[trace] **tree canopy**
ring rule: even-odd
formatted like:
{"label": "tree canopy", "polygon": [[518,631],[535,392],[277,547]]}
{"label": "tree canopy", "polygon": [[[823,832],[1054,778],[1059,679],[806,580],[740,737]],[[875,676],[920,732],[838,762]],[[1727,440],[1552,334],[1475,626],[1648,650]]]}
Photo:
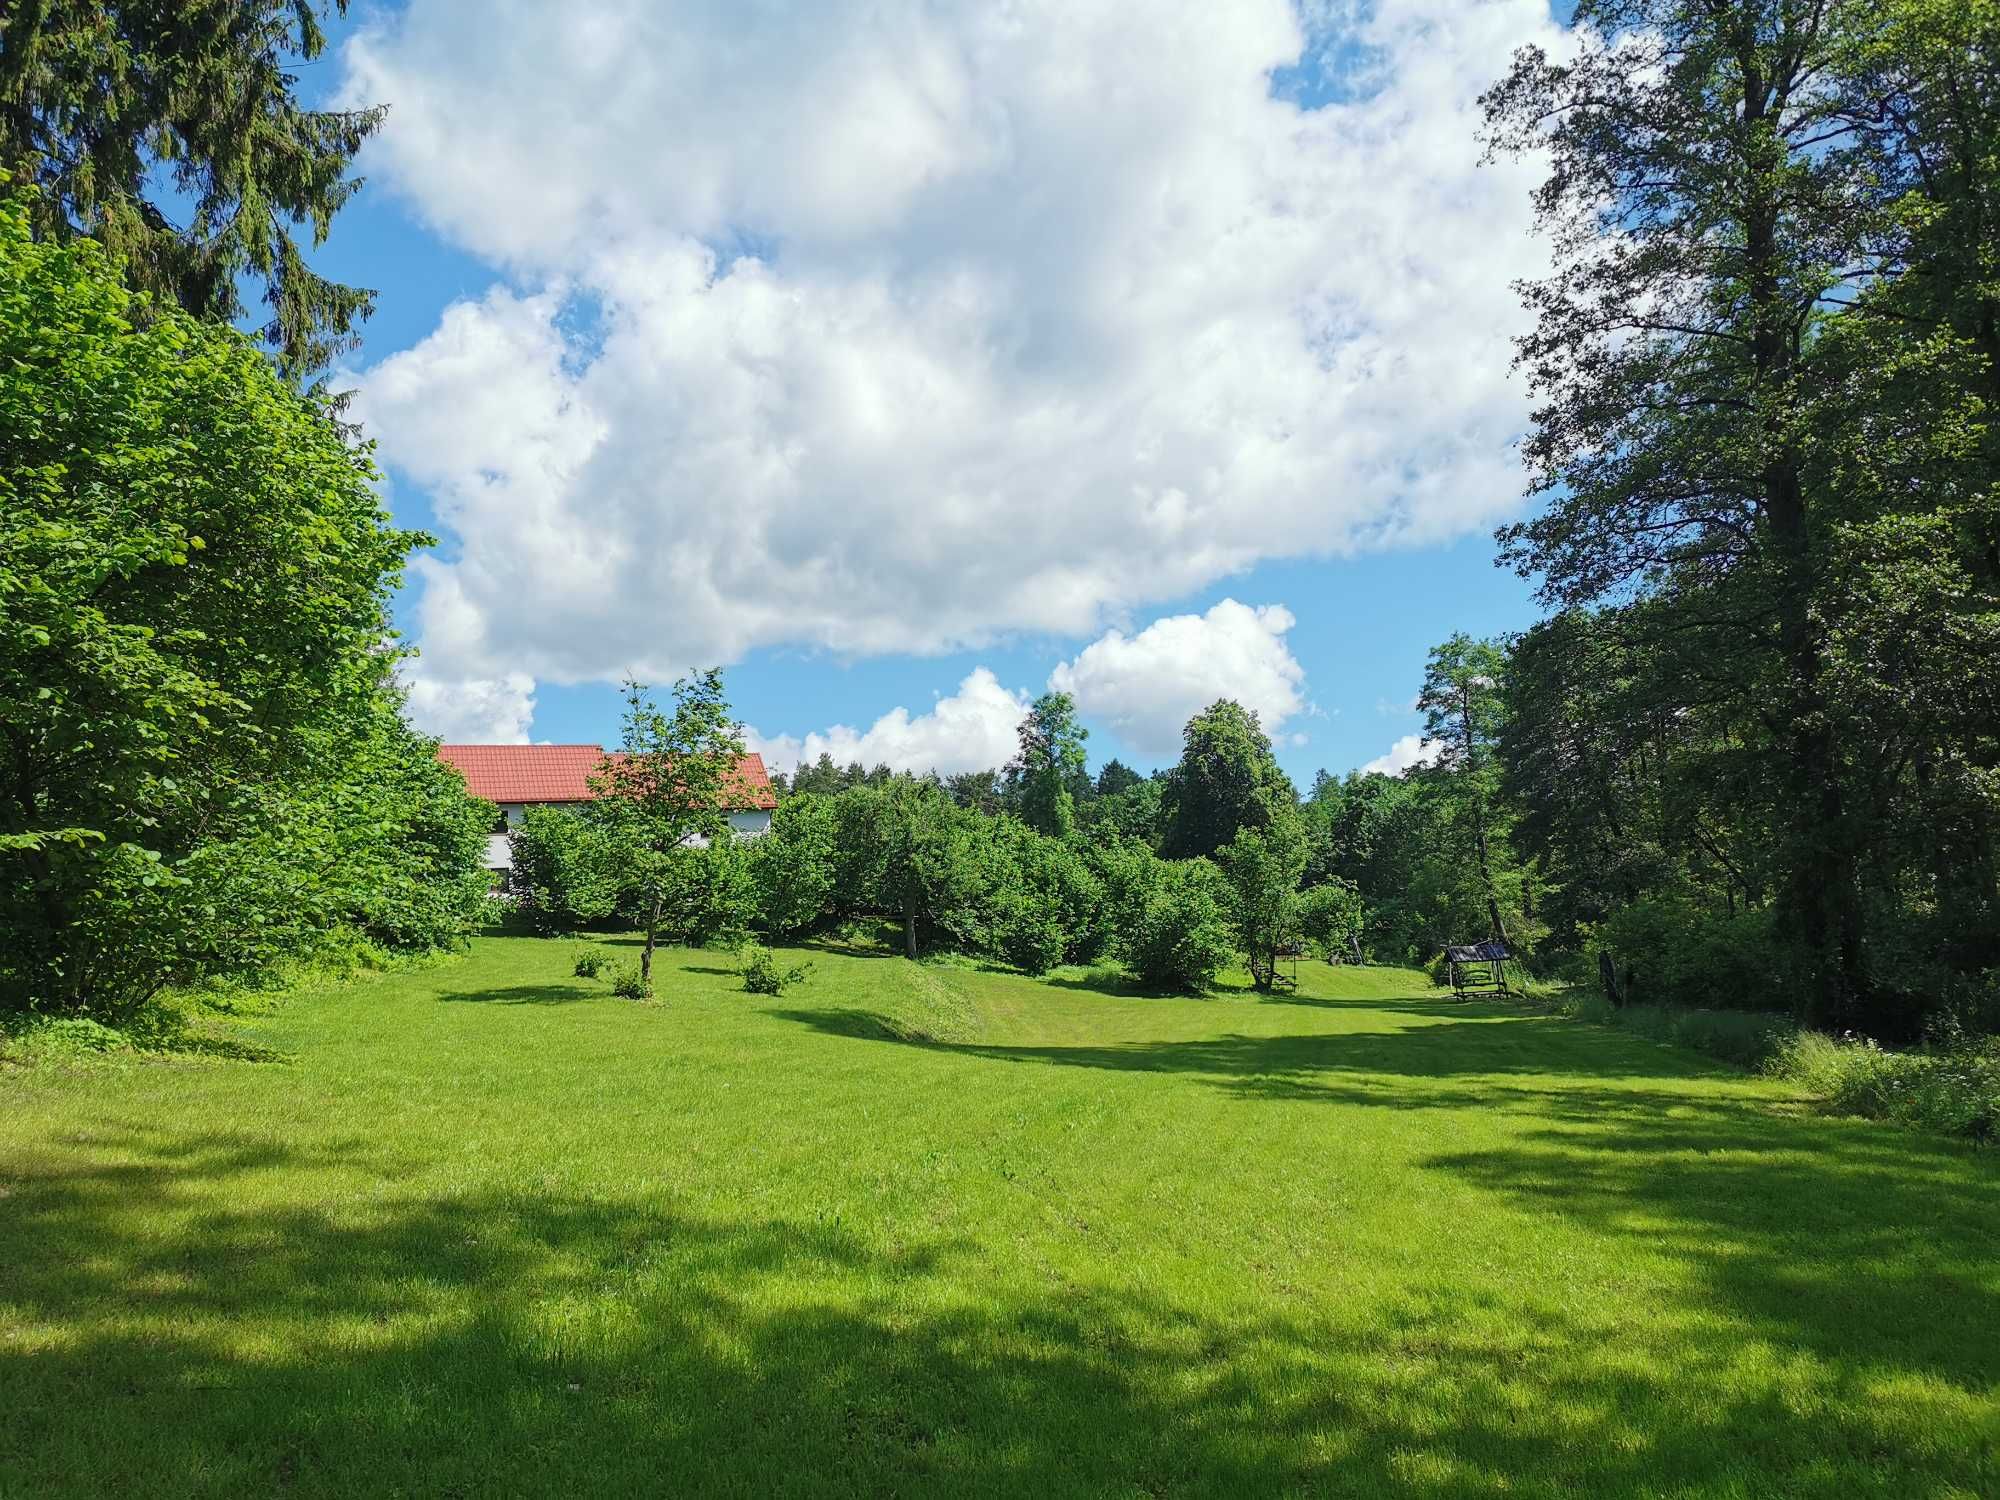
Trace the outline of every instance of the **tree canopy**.
{"label": "tree canopy", "polygon": [[700,859],[699,847],[729,837],[728,805],[744,750],[740,731],[727,702],[720,670],[706,669],[675,682],[670,711],[660,710],[646,685],[628,680],[620,752],[607,758],[591,778],[591,817],[609,840],[623,895],[620,906],[637,920],[644,934],[639,980],[641,988],[650,992],[652,962],[663,917],[679,915],[681,928],[690,926],[690,912],[671,913],[676,905],[689,906],[704,899],[704,881],[717,873]]}
{"label": "tree canopy", "polygon": [[208,321],[231,323],[246,315],[239,288],[245,281],[260,285],[267,314],[260,331],[286,371],[295,376],[315,370],[352,343],[355,330],[372,309],[374,292],[333,282],[312,269],[295,231],[309,225],[313,246],[325,240],[333,217],[361,186],[348,172],[355,154],[384,119],[385,109],[319,110],[300,105],[294,65],[318,59],[326,42],[319,15],[346,12],[345,0],[36,0],[0,8],[0,170],[36,190],[28,203],[35,232],[46,238],[94,237],[131,286]]}
{"label": "tree canopy", "polygon": [[386,606],[406,553],[424,537],[390,527],[373,488],[374,469],[314,403],[286,384],[242,335],[163,307],[139,329],[126,320],[131,297],[96,243],[36,241],[22,196],[0,202],[0,781],[0,991],[34,1006],[120,1010],[170,982],[242,972],[309,949],[336,925],[355,924],[385,941],[424,946],[455,939],[484,888],[478,860],[489,815],[398,720]]}
{"label": "tree canopy", "polygon": [[[2000,646],[1994,445],[1987,413],[1995,390],[1993,189],[1996,8],[1912,0],[1583,0],[1574,59],[1527,50],[1485,100],[1496,146],[1547,152],[1552,166],[1536,202],[1557,258],[1553,274],[1524,289],[1537,324],[1519,348],[1539,404],[1525,448],[1541,512],[1500,532],[1503,552],[1562,614],[1532,637],[1531,715],[1511,737],[1516,784],[1536,798],[1532,838],[1613,851],[1613,880],[1637,890],[1663,842],[1688,880],[1709,866],[1732,902],[1767,910],[1807,1017],[1819,1023],[1904,1031],[1945,979],[1915,977],[1911,936],[1956,968],[1993,964],[1994,737],[2000,708],[1988,662]],[[1647,789],[1620,809],[1588,803],[1630,784],[1636,770]],[[1588,779],[1567,791],[1552,779],[1568,764]]]}
{"label": "tree canopy", "polygon": [[1193,717],[1185,728],[1183,756],[1168,775],[1162,796],[1162,852],[1172,857],[1208,856],[1231,842],[1242,828],[1264,828],[1277,808],[1296,801],[1296,793],[1275,760],[1270,743],[1254,711],[1225,698]]}

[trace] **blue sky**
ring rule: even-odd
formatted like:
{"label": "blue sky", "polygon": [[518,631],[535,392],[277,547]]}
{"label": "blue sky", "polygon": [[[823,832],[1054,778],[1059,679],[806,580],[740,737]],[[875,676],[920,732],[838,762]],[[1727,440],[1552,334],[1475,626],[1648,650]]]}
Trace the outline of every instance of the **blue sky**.
{"label": "blue sky", "polygon": [[[1502,634],[1535,618],[1528,585],[1494,566],[1490,525],[1520,509],[1511,444],[1526,408],[1505,361],[1520,316],[1505,282],[1536,264],[1518,175],[1477,168],[1468,99],[1506,56],[1493,28],[1538,35],[1539,7],[1493,7],[1468,31],[1449,4],[1273,7],[1223,36],[1156,37],[1157,59],[1103,56],[1104,128],[1048,89],[1046,63],[1014,39],[949,28],[928,8],[815,6],[810,21],[740,36],[732,6],[691,4],[666,17],[676,68],[604,102],[607,57],[662,54],[660,35],[619,37],[633,7],[579,0],[571,25],[604,28],[603,55],[550,65],[534,7],[412,0],[408,7],[357,9],[305,82],[312,93],[389,101],[392,120],[364,163],[371,180],[314,260],[329,275],[379,288],[378,310],[343,374],[383,452],[396,517],[443,539],[399,601],[398,622],[424,649],[414,716],[447,736],[613,741],[619,672],[724,660],[737,710],[776,759],[826,743],[874,758],[937,759],[963,726],[967,763],[985,759],[1012,695],[1036,693],[1067,663],[1101,759],[1157,765],[1175,692],[1235,688],[1270,705],[1282,762],[1298,781],[1372,762],[1419,727],[1410,706],[1429,646],[1455,631]],[[1139,180],[1138,214],[1180,192],[1142,236],[1091,207]],[[550,539],[600,535],[616,566],[541,560]],[[1125,95],[1138,69],[1183,73],[1162,102]],[[1059,59],[1089,80],[1097,34],[1082,30]],[[655,119],[686,75],[724,82]],[[846,432],[880,425],[881,446],[856,456]],[[709,391],[747,381],[741,403],[706,409]],[[828,129],[853,134],[833,158],[812,156]],[[691,538],[740,505],[742,530]],[[1132,310],[1095,327],[1105,297]],[[999,690],[959,693],[982,668]],[[1118,129],[1155,107],[1165,126]],[[1187,97],[1205,116],[1179,133]]]}

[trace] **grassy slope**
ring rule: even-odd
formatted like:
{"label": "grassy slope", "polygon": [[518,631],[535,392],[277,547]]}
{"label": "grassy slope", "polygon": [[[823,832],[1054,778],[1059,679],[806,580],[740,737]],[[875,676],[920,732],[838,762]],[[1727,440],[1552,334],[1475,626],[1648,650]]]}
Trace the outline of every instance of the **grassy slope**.
{"label": "grassy slope", "polygon": [[811,982],[778,1000],[746,997],[715,955],[666,954],[665,1005],[638,1007],[568,977],[571,944],[493,938],[461,964],[311,997],[250,1029],[296,1061],[0,1072],[0,1494],[928,1493],[1451,1493],[1988,1494],[2000,1487],[2000,1172],[1992,1155],[1863,1123],[1801,1117],[1776,1088],[1618,1032],[1437,999],[1415,975],[1311,969],[1298,999],[1175,1001],[1106,994],[1080,974],[1047,983],[822,952]]}

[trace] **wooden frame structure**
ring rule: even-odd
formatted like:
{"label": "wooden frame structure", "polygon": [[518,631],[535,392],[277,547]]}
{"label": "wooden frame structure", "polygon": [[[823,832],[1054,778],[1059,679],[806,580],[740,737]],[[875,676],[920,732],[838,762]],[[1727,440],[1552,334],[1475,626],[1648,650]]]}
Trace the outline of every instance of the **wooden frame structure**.
{"label": "wooden frame structure", "polygon": [[1455,998],[1464,999],[1473,993],[1509,994],[1504,966],[1510,955],[1505,945],[1495,940],[1478,944],[1446,947],[1444,953],[1449,979]]}
{"label": "wooden frame structure", "polygon": [[1253,979],[1263,989],[1274,992],[1296,992],[1298,985],[1298,962],[1303,953],[1303,946],[1295,943],[1281,946],[1274,951],[1268,973],[1254,955],[1248,960]]}

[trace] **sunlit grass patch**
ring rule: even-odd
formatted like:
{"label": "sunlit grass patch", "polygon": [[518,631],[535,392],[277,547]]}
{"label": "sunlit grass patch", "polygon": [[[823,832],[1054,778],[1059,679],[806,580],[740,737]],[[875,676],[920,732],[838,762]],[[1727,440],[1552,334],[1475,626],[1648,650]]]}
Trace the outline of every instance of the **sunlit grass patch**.
{"label": "sunlit grass patch", "polygon": [[1305,965],[1296,997],[1151,998],[1072,970],[1038,983],[987,967],[916,966],[864,941],[779,952],[813,972],[775,998],[745,993],[733,955],[664,950],[646,1007],[574,972],[578,943],[489,938],[461,963],[295,998],[240,1028],[293,1063],[7,1069],[0,1085],[0,1492],[41,1495],[290,1493],[1181,1494],[1980,1494],[1994,1489],[2000,1209],[1992,1155],[1867,1123],[1789,1114],[1797,1091],[1630,1035],[1498,1002],[1454,1003],[1408,972]]}

